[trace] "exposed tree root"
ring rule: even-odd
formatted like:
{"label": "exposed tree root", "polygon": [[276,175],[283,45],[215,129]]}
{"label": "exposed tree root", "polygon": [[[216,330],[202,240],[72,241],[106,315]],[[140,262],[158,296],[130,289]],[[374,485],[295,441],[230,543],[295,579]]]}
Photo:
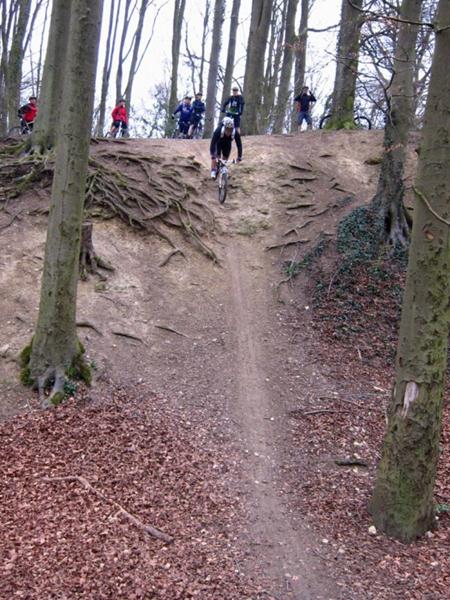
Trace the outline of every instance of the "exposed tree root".
{"label": "exposed tree root", "polygon": [[[88,217],[99,216],[106,218],[118,217],[130,226],[156,235],[167,242],[173,249],[177,248],[168,230],[174,227],[184,234],[202,253],[215,262],[219,262],[216,254],[203,239],[205,233],[214,229],[214,216],[212,211],[196,197],[198,190],[186,182],[186,173],[200,174],[200,164],[191,158],[175,157],[169,164],[156,154],[148,156],[132,152],[126,144],[115,146],[114,151],[109,144],[90,158],[87,184],[85,209]],[[7,201],[20,195],[40,180],[50,186],[53,171],[53,153],[30,153],[20,156],[17,147],[5,146],[0,152],[5,158],[0,167],[0,197]],[[108,269],[94,253],[89,251],[82,257],[84,276],[90,267],[99,277],[98,267]],[[123,166],[127,166],[127,177],[123,175]],[[19,149],[22,153],[25,145],[21,144]]]}
{"label": "exposed tree root", "polygon": [[99,268],[109,271],[114,271],[114,267],[97,255],[94,250],[92,237],[93,223],[88,221],[83,224],[82,229],[82,233],[80,253],[80,278],[85,281],[88,277],[88,273],[98,276],[100,280],[104,281],[107,279],[105,275],[99,271]]}

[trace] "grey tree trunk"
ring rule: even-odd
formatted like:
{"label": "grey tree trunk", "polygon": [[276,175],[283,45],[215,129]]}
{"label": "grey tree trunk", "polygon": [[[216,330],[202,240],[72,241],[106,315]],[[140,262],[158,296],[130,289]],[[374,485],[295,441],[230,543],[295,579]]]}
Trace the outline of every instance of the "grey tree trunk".
{"label": "grey tree trunk", "polygon": [[252,0],[252,7],[249,37],[247,47],[247,57],[245,69],[244,84],[244,93],[246,100],[246,108],[244,116],[244,129],[247,134],[254,135],[260,132],[261,127],[259,111],[261,103],[264,77],[264,61],[272,12],[273,0]]}
{"label": "grey tree trunk", "polygon": [[214,129],[214,120],[216,109],[217,81],[222,38],[222,29],[224,18],[225,4],[225,0],[215,0],[214,11],[213,30],[208,78],[206,104],[204,133],[206,137],[211,136]]}
{"label": "grey tree trunk", "polygon": [[41,151],[51,148],[55,145],[58,133],[57,128],[60,121],[60,112],[62,105],[62,98],[67,55],[71,9],[74,0],[53,0],[53,7],[51,17],[50,27],[39,102],[39,110],[34,130],[32,136],[31,144],[36,150]]}
{"label": "grey tree trunk", "polygon": [[17,111],[20,105],[20,97],[22,78],[22,65],[24,57],[24,47],[26,35],[31,9],[31,0],[19,0],[14,28],[12,36],[11,46],[9,51],[7,69],[6,86],[8,121],[8,126],[11,127],[17,122]]}
{"label": "grey tree trunk", "polygon": [[364,0],[352,0],[352,4],[347,0],[342,0],[341,21],[337,49],[335,78],[332,105],[332,116],[328,127],[337,129],[353,127],[355,93],[359,59],[360,37],[360,32],[363,21],[362,12],[357,8],[362,8]]}
{"label": "grey tree trunk", "polygon": [[[293,96],[295,97],[300,93],[302,85],[305,85],[306,58],[307,54],[308,25],[311,0],[301,0],[301,14],[299,32],[295,45],[294,83],[293,88]],[[297,113],[293,107],[291,114],[291,131],[293,132],[297,130]]]}
{"label": "grey tree trunk", "polygon": [[139,16],[137,26],[133,38],[133,49],[128,78],[123,96],[125,97],[127,104],[128,110],[130,109],[131,105],[132,90],[135,76],[137,71],[140,45],[141,43],[143,30],[146,13],[149,6],[149,0],[141,0],[141,4],[139,12]]}
{"label": "grey tree trunk", "polygon": [[416,202],[407,276],[399,338],[396,379],[389,410],[388,424],[371,504],[371,509],[375,525],[387,534],[404,542],[410,542],[435,526],[433,495],[439,451],[444,385],[448,352],[450,277],[450,180],[448,174],[450,159],[450,77],[448,66],[450,51],[450,1],[440,0],[436,26],[437,34],[418,170],[415,186]]}
{"label": "grey tree trunk", "polygon": [[228,45],[226,65],[223,84],[221,105],[222,107],[231,94],[231,90],[234,67],[236,48],[237,36],[237,32],[239,21],[239,15],[241,0],[233,0],[233,2],[230,19],[230,28]]}
{"label": "grey tree trunk", "polygon": [[199,75],[199,91],[204,92],[204,73],[206,58],[206,45],[208,34],[209,29],[208,28],[210,12],[211,7],[210,0],[206,0],[205,5],[205,11],[203,21],[200,62]]}
{"label": "grey tree trunk", "polygon": [[[186,3],[186,0],[175,0],[172,37],[172,46],[171,51],[172,59],[172,68],[169,99],[169,113],[174,112],[178,98],[177,97],[178,69],[179,62],[181,41],[183,20]],[[170,119],[170,114],[167,115],[166,130],[166,135],[170,134],[172,127]]]}
{"label": "grey tree trunk", "polygon": [[283,131],[286,115],[287,106],[290,95],[290,90],[289,90],[291,78],[293,62],[293,46],[296,40],[295,31],[295,22],[298,0],[287,0],[288,4],[287,9],[285,38],[281,71],[278,92],[277,103],[275,111],[275,118],[272,132],[280,135]]}
{"label": "grey tree trunk", "polygon": [[123,85],[123,70],[125,47],[129,25],[131,20],[130,10],[131,4],[131,0],[125,0],[123,23],[118,52],[118,61],[116,75],[116,105],[122,97]]}
{"label": "grey tree trunk", "polygon": [[65,373],[76,371],[83,375],[82,350],[78,341],[76,330],[76,307],[80,244],[92,118],[96,70],[103,0],[72,0],[72,4],[67,59],[64,66],[64,79],[63,98],[60,116],[60,135],[58,139],[51,200],[39,311],[35,335],[32,342],[28,368],[28,379],[42,391],[50,382],[54,382],[53,391],[49,400],[54,403],[62,399]]}
{"label": "grey tree trunk", "polygon": [[268,48],[268,54],[266,64],[266,71],[263,84],[263,99],[262,106],[259,117],[259,133],[271,131],[272,122],[275,106],[275,92],[279,84],[280,67],[282,60],[285,37],[287,10],[287,3],[286,1],[280,6],[274,5],[272,15]]}
{"label": "grey tree trunk", "polygon": [[403,200],[404,194],[404,173],[408,135],[414,119],[414,80],[416,64],[416,45],[419,27],[409,24],[420,20],[423,0],[403,0],[400,12],[400,18],[407,22],[400,24],[396,42],[394,61],[394,74],[388,93],[389,111],[384,133],[384,151],[377,191],[372,201],[373,208],[380,213],[383,229],[380,233],[382,244],[389,243],[393,248],[406,245],[409,239],[410,226]]}
{"label": "grey tree trunk", "polygon": [[116,9],[115,0],[111,0],[109,20],[103,69],[101,90],[98,117],[96,131],[96,136],[102,136],[105,130],[106,110],[106,104],[112,68],[112,64],[118,27],[118,23],[121,5],[121,0],[118,0],[117,9]]}

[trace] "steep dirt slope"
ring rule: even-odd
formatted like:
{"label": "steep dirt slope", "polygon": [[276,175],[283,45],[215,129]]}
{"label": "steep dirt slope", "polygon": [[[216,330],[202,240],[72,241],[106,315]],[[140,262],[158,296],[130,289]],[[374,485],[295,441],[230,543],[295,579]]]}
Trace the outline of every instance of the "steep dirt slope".
{"label": "steep dirt slope", "polygon": [[[208,179],[208,143],[204,141],[126,141],[130,152],[161,155],[169,162],[175,155],[194,156],[202,165],[201,173],[183,175],[213,211],[217,228],[206,238],[220,259],[217,265],[203,256],[177,232],[171,234],[185,255],[177,254],[161,267],[172,249],[163,241],[134,231],[117,220],[95,221],[94,240],[98,253],[117,269],[103,284],[94,278],[80,283],[78,316],[80,337],[97,367],[93,394],[108,387],[108,381],[142,383],[170,397],[192,421],[204,428],[218,445],[231,443],[240,452],[239,476],[223,462],[230,486],[245,502],[249,518],[241,543],[245,546],[248,560],[238,568],[257,577],[270,576],[272,598],[341,598],[316,549],[319,543],[309,523],[291,509],[285,497],[291,492],[284,478],[284,464],[293,451],[285,442],[290,410],[296,406],[300,393],[331,393],[334,383],[291,338],[302,335],[309,321],[308,302],[297,288],[294,304],[304,307],[303,323],[294,331],[280,325],[293,298],[289,285],[278,286],[291,262],[300,260],[324,238],[335,236],[337,221],[354,206],[370,199],[376,185],[381,139],[381,132],[307,132],[298,137],[282,136],[244,138],[244,163],[232,166],[229,196],[223,207],[216,201],[216,184]],[[40,190],[14,201],[15,221],[2,231],[0,286],[3,322],[0,344],[4,356],[0,363],[2,414],[7,416],[26,409],[32,394],[17,384],[17,366],[12,357],[30,340],[36,318],[45,236],[45,215],[28,215],[27,211],[47,204],[46,193]],[[8,224],[12,217],[3,215],[0,227]],[[125,173],[127,165],[117,165]]]}

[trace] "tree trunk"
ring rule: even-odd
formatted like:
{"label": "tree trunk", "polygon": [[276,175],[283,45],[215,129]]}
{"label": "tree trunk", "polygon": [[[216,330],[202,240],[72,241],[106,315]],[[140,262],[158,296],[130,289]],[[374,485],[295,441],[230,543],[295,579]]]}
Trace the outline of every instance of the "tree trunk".
{"label": "tree trunk", "polygon": [[249,36],[247,48],[247,56],[244,80],[244,92],[246,100],[246,109],[244,121],[245,125],[244,129],[247,134],[253,135],[259,133],[260,128],[259,117],[259,113],[262,97],[262,92],[264,76],[264,64],[265,54],[272,12],[273,0],[252,0],[252,6],[251,19]]}
{"label": "tree trunk", "polygon": [[51,200],[39,311],[35,335],[32,342],[28,370],[29,382],[39,386],[40,393],[51,382],[55,382],[49,401],[56,402],[62,399],[65,374],[87,375],[83,370],[82,353],[76,331],[76,303],[79,266],[80,242],[90,141],[96,70],[103,0],[72,0],[70,27],[67,56],[64,66],[65,73],[58,139]]}
{"label": "tree trunk", "polygon": [[60,121],[60,112],[62,105],[63,86],[66,67],[67,48],[69,36],[69,30],[72,0],[54,0],[53,5],[46,56],[43,74],[41,95],[39,101],[39,111],[32,137],[31,143],[33,147],[40,151],[53,147],[56,142],[58,133],[57,128]]}
{"label": "tree trunk", "polygon": [[[294,75],[293,96],[296,97],[300,92],[303,85],[305,85],[306,57],[308,34],[308,25],[311,0],[301,0],[301,15],[298,38],[295,42],[295,54]],[[291,114],[291,132],[295,132],[297,129],[297,112],[293,107]]]}
{"label": "tree trunk", "polygon": [[233,2],[230,19],[230,28],[226,64],[223,85],[221,106],[223,106],[231,93],[232,80],[233,76],[236,48],[237,36],[237,32],[239,21],[239,15],[241,0],[233,0]]}
{"label": "tree trunk", "polygon": [[20,99],[22,76],[22,65],[24,57],[24,46],[31,9],[31,0],[19,0],[16,19],[8,59],[6,85],[7,100],[8,122],[8,126],[11,127],[17,122],[17,111],[20,105]]}
{"label": "tree trunk", "polygon": [[123,78],[123,70],[125,45],[127,37],[128,30],[130,23],[131,18],[130,13],[131,0],[125,0],[124,14],[123,19],[123,24],[120,42],[119,46],[117,70],[116,73],[116,93],[115,104],[117,105],[121,98],[122,98],[123,88],[122,82]]}
{"label": "tree trunk", "polygon": [[447,173],[450,160],[450,82],[448,66],[450,51],[450,3],[446,0],[440,0],[436,26],[437,34],[418,171],[415,184],[416,204],[398,347],[396,380],[389,409],[389,419],[371,505],[375,525],[387,534],[404,542],[410,542],[435,526],[433,495],[439,451],[444,385],[447,362],[449,323],[448,302],[450,294],[450,180]]}
{"label": "tree trunk", "polygon": [[286,116],[286,110],[290,94],[289,90],[291,78],[293,62],[293,48],[295,41],[295,22],[298,0],[288,0],[288,4],[286,20],[286,25],[285,40],[283,54],[283,59],[280,77],[277,102],[275,113],[275,119],[273,129],[273,133],[282,134]]}
{"label": "tree trunk", "polygon": [[210,0],[206,0],[205,7],[205,11],[203,21],[202,37],[201,46],[201,53],[199,75],[199,91],[204,92],[204,72],[206,57],[206,45],[208,34],[208,28],[210,12],[211,5]]}
{"label": "tree trunk", "polygon": [[[389,110],[384,135],[384,153],[380,173],[377,192],[372,201],[373,208],[380,213],[383,229],[380,233],[382,243],[389,243],[393,248],[406,245],[409,239],[409,226],[403,201],[404,193],[404,172],[408,135],[413,123],[414,115],[413,111],[415,59],[416,55],[416,45],[419,28],[409,23],[400,23],[394,55],[394,74],[388,93]],[[422,0],[403,0],[399,16],[405,21],[419,22],[421,14]]]}
{"label": "tree trunk", "polygon": [[352,0],[352,4],[347,0],[342,0],[341,21],[337,48],[336,67],[332,106],[332,116],[328,126],[335,129],[350,128],[354,127],[354,104],[359,55],[360,39],[360,32],[363,21],[362,14],[358,8],[362,8],[363,0]]}
{"label": "tree trunk", "polygon": [[204,133],[205,137],[211,136],[214,129],[214,120],[216,109],[216,103],[217,85],[219,62],[221,48],[222,34],[222,27],[224,19],[225,0],[215,0],[214,12],[213,29],[207,89],[205,120]]}
{"label": "tree trunk", "polygon": [[278,81],[283,52],[283,47],[285,38],[285,34],[287,11],[287,2],[285,0],[281,6],[274,5],[270,30],[270,35],[266,71],[263,84],[263,98],[262,107],[259,120],[260,126],[259,133],[271,131],[272,118],[274,113],[275,97],[275,92],[278,86]]}
{"label": "tree trunk", "polygon": [[[172,37],[172,68],[169,101],[169,113],[171,113],[175,110],[178,99],[177,96],[178,70],[181,40],[183,20],[186,2],[186,0],[175,0]],[[168,114],[166,124],[166,136],[171,134],[172,124],[170,118],[170,114]]]}
{"label": "tree trunk", "polygon": [[116,39],[121,5],[121,0],[118,0],[117,11],[115,5],[115,0],[111,0],[110,12],[108,30],[103,68],[101,90],[96,131],[97,136],[103,136],[105,128],[106,114],[106,104],[111,73]]}
{"label": "tree trunk", "polygon": [[142,36],[146,12],[149,6],[149,0],[141,0],[141,7],[140,7],[138,23],[133,38],[133,49],[128,78],[124,96],[126,100],[128,111],[131,107],[131,102],[132,90],[135,76],[137,71],[138,65],[139,52]]}

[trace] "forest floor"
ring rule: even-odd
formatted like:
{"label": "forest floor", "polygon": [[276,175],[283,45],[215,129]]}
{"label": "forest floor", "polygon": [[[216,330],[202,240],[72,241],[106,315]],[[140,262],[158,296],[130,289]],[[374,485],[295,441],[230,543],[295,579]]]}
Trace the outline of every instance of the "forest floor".
{"label": "forest floor", "polygon": [[[2,327],[0,338],[0,599],[114,599],[289,600],[442,599],[450,588],[450,421],[446,411],[436,497],[438,528],[413,545],[402,545],[372,531],[367,506],[379,457],[391,382],[403,273],[386,268],[358,269],[344,285],[336,271],[338,226],[343,217],[369,200],[376,187],[381,152],[382,132],[311,132],[300,135],[244,138],[244,163],[232,166],[229,195],[223,207],[217,201],[216,183],[209,180],[207,141],[137,141],[95,143],[93,156],[118,154],[116,165],[122,176],[139,177],[131,162],[119,157],[119,151],[155,157],[175,166],[195,156],[201,167],[178,171],[194,196],[211,210],[215,227],[201,238],[216,252],[218,263],[203,256],[180,230],[162,226],[182,253],[174,254],[166,241],[136,230],[117,219],[94,219],[95,250],[116,268],[104,282],[93,276],[79,285],[78,330],[95,373],[92,388],[67,388],[69,399],[55,410],[39,411],[36,396],[18,383],[17,354],[31,338],[37,314],[44,249],[48,187],[37,183],[32,191],[4,204],[0,216]],[[411,143],[406,186],[411,185],[416,156]]]}

